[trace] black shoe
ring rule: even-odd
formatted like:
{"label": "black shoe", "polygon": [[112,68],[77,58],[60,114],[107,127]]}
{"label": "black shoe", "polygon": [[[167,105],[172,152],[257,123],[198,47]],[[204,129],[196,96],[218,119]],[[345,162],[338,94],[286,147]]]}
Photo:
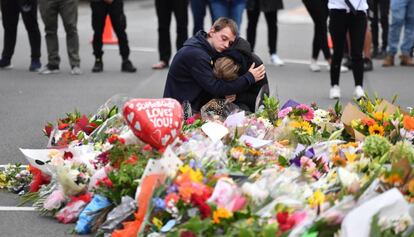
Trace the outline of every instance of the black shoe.
{"label": "black shoe", "polygon": [[372,58],[382,60],[385,58],[386,54],[386,50],[382,49],[382,50],[378,52],[375,56],[375,58],[373,54],[372,57]]}
{"label": "black shoe", "polygon": [[344,66],[348,68],[350,70],[352,70],[352,61],[350,57],[346,57],[344,62],[343,65]]}
{"label": "black shoe", "polygon": [[373,65],[372,60],[368,58],[364,58],[363,61],[364,72],[365,71],[372,71],[373,69]]}
{"label": "black shoe", "polygon": [[373,59],[374,57],[376,59],[378,56],[379,52],[378,48],[373,48],[371,55]]}
{"label": "black shoe", "polygon": [[0,69],[11,69],[13,67],[10,61],[11,60],[4,59],[0,59]]}
{"label": "black shoe", "polygon": [[122,63],[121,71],[124,72],[134,73],[137,71],[137,67],[136,69],[132,64],[130,60],[124,60]]}
{"label": "black shoe", "polygon": [[40,69],[42,65],[39,59],[32,59],[29,69],[29,71],[34,72],[38,72]]}
{"label": "black shoe", "polygon": [[98,58],[96,58],[95,63],[92,69],[92,72],[96,73],[98,72],[102,72],[103,70],[103,64],[102,59]]}

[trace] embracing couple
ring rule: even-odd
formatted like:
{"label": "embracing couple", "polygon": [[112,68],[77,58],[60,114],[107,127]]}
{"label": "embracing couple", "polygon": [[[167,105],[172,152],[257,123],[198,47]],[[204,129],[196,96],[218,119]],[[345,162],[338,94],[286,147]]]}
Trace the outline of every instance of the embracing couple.
{"label": "embracing couple", "polygon": [[269,93],[268,84],[263,63],[252,51],[248,42],[242,38],[238,37],[237,26],[233,20],[226,18],[218,18],[208,32],[200,31],[194,36],[186,41],[183,46],[177,53],[173,59],[169,70],[163,96],[176,99],[181,103],[188,101],[191,105],[193,112],[199,112],[202,106],[214,98],[225,98],[233,102],[243,109],[255,112],[261,100],[259,97],[264,93]]}

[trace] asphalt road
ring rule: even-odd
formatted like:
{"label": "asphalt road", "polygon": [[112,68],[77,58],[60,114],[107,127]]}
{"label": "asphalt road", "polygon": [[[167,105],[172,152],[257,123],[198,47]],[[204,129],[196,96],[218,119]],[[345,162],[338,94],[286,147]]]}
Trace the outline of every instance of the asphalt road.
{"label": "asphalt road", "polygon": [[[18,148],[44,148],[47,142],[41,131],[44,124],[48,121],[55,121],[66,113],[75,109],[87,114],[92,113],[109,98],[116,94],[124,94],[135,97],[148,98],[158,98],[162,96],[167,70],[153,71],[150,66],[158,60],[157,45],[157,23],[153,0],[127,1],[125,7],[128,23],[127,31],[132,51],[131,59],[138,68],[138,72],[134,74],[125,74],[120,72],[121,60],[116,46],[106,46],[104,58],[104,73],[92,74],[90,70],[94,61],[90,41],[92,37],[89,6],[82,2],[79,8],[79,25],[81,66],[84,72],[81,76],[70,76],[65,44],[65,34],[60,21],[59,33],[61,64],[61,70],[59,74],[43,76],[28,71],[30,50],[26,32],[21,21],[19,27],[17,44],[13,60],[14,70],[0,70],[0,164],[20,162],[26,163]],[[278,52],[281,58],[287,62],[284,67],[266,66],[272,95],[276,96],[283,102],[290,98],[305,103],[316,102],[325,108],[334,105],[334,101],[328,100],[329,74],[326,70],[318,73],[310,72],[308,63],[310,56],[313,26],[299,0],[285,1],[286,9],[280,12]],[[20,199],[15,195],[0,191],[0,236],[68,236],[73,225],[63,225],[50,218],[40,217],[37,213],[29,211],[4,211],[5,207],[15,207]],[[403,68],[398,66],[388,69],[381,68],[380,61],[375,61],[374,71],[365,74],[365,89],[372,95],[377,92],[380,96],[390,99],[394,95],[399,95],[398,103],[404,107],[413,105],[414,68]],[[266,24],[263,16],[261,16],[258,31],[256,52],[266,62],[268,61],[267,36]],[[342,103],[347,103],[352,99],[353,85],[352,72],[341,74]],[[46,48],[42,37],[42,62],[46,63]],[[245,35],[247,17],[244,16],[241,35]],[[172,39],[175,39],[174,20],[172,26]],[[3,35],[3,28],[0,28],[0,35]],[[40,21],[42,33],[44,25]],[[0,38],[1,46],[4,38]],[[192,26],[190,22],[189,33]],[[210,23],[207,19],[206,26]]]}

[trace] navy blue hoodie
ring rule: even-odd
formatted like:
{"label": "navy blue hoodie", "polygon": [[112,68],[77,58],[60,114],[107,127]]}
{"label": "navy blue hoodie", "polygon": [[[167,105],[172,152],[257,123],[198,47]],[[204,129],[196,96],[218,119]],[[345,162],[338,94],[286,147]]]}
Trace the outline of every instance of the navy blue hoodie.
{"label": "navy blue hoodie", "polygon": [[188,100],[191,104],[193,111],[199,111],[201,107],[211,99],[215,97],[235,94],[247,90],[249,86],[255,83],[253,75],[249,72],[230,82],[216,79],[213,73],[213,58],[217,56],[217,51],[213,49],[207,40],[207,33],[203,31],[199,31],[196,35],[187,40],[174,57],[170,66],[164,91],[164,98],[173,98],[177,100],[181,103]]}

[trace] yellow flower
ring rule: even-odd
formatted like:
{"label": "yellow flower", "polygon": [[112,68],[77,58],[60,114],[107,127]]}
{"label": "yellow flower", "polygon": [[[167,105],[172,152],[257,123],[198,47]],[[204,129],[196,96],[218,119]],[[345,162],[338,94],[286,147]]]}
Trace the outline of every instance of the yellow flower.
{"label": "yellow flower", "polygon": [[374,119],[378,121],[382,121],[387,119],[388,118],[388,114],[383,112],[375,112],[373,115]]}
{"label": "yellow flower", "polygon": [[372,135],[376,134],[382,136],[383,136],[384,132],[384,130],[383,126],[377,125],[379,124],[375,124],[373,125],[368,128],[370,136],[371,135]]}
{"label": "yellow flower", "polygon": [[345,156],[347,160],[351,163],[353,163],[355,160],[357,156],[355,153],[353,153],[345,152]]}
{"label": "yellow flower", "polygon": [[162,225],[163,227],[163,222],[159,219],[155,217],[152,219],[152,223],[159,229],[161,229]]}
{"label": "yellow flower", "polygon": [[214,211],[213,216],[213,222],[214,224],[218,224],[220,223],[220,219],[227,219],[233,216],[233,214],[231,212],[224,208],[221,207]]}
{"label": "yellow flower", "polygon": [[188,173],[192,168],[188,165],[184,165],[183,167],[182,165],[179,169],[180,172],[184,174]]}
{"label": "yellow flower", "polygon": [[313,133],[313,129],[309,122],[305,121],[300,122],[296,121],[294,121],[290,123],[290,126],[294,128],[303,130],[304,131],[309,135],[312,135]]}
{"label": "yellow flower", "polygon": [[202,173],[199,169],[195,170],[191,169],[189,175],[190,179],[195,182],[200,182],[198,183],[202,182],[203,178],[203,174]]}
{"label": "yellow flower", "polygon": [[7,179],[5,174],[4,173],[0,173],[0,189],[2,189],[6,187],[7,185]]}
{"label": "yellow flower", "polygon": [[315,191],[312,196],[308,198],[308,202],[311,207],[314,208],[321,205],[325,200],[325,196],[319,189]]}

